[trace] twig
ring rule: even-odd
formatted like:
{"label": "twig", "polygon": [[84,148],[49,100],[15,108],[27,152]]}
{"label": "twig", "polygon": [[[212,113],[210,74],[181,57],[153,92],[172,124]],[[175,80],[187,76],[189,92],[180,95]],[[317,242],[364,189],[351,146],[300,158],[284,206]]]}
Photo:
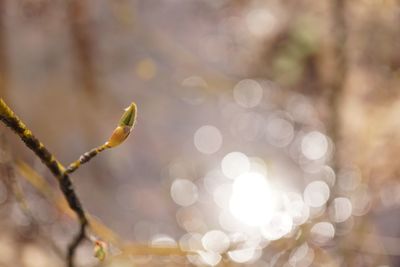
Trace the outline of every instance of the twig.
{"label": "twig", "polygon": [[68,203],[70,208],[74,211],[78,218],[80,223],[80,231],[69,246],[68,250],[67,261],[68,267],[73,267],[73,257],[76,249],[85,237],[85,230],[88,224],[88,221],[85,212],[82,207],[81,203],[75,192],[71,181],[63,166],[32,133],[25,125],[6,104],[0,97],[0,119],[3,123],[14,131],[21,139],[41,160],[58,180],[60,188],[64,195]]}
{"label": "twig", "polygon": [[66,170],[66,173],[70,174],[71,173],[78,169],[80,166],[81,165],[87,162],[104,150],[108,148],[111,148],[106,144],[104,144],[89,151],[83,154],[80,158],[69,165]]}
{"label": "twig", "polygon": [[85,230],[89,224],[88,217],[83,209],[79,199],[74,191],[73,186],[68,174],[78,169],[80,165],[88,161],[102,151],[119,145],[128,137],[135,123],[137,108],[134,102],[126,109],[121,118],[118,125],[107,142],[103,145],[83,154],[78,160],[69,165],[67,169],[62,165],[32,133],[26,126],[14,113],[0,97],[0,119],[3,123],[14,131],[21,139],[41,160],[58,180],[60,188],[69,206],[77,216],[80,224],[80,230],[68,247],[67,260],[67,267],[74,267],[73,257],[77,248],[87,235]]}
{"label": "twig", "polygon": [[114,147],[122,143],[129,135],[135,123],[136,119],[137,108],[135,103],[131,103],[131,105],[125,109],[125,111],[120,119],[118,126],[116,127],[108,141],[102,145],[95,148],[81,155],[79,159],[70,164],[65,171],[68,175],[78,169],[81,165],[87,162],[104,150]]}

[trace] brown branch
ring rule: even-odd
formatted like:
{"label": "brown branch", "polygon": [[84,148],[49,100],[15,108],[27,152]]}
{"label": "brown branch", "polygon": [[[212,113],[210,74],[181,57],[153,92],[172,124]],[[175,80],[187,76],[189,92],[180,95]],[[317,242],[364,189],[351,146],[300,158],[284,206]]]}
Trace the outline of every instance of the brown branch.
{"label": "brown branch", "polygon": [[89,151],[83,154],[80,158],[69,165],[66,170],[66,173],[70,174],[71,173],[78,169],[80,166],[81,165],[87,162],[93,158],[98,154],[104,150],[111,147],[107,146],[107,145],[108,144],[104,144]]}
{"label": "brown branch", "polygon": [[[0,97],[0,119],[3,123],[14,131],[21,139],[41,160],[49,169],[59,182],[59,186],[69,206],[77,216],[80,223],[80,230],[68,247],[67,260],[68,267],[73,267],[73,257],[77,248],[87,235],[85,230],[89,224],[88,216],[83,209],[81,204],[73,188],[73,186],[68,174],[78,169],[80,165],[87,162],[103,150],[117,146],[123,142],[129,135],[135,123],[137,109],[136,104],[132,102],[125,110],[120,120],[118,125],[114,130],[111,136],[106,143],[85,153],[76,161],[69,165],[67,169],[61,164],[33,134],[26,126],[14,113]],[[34,183],[38,183],[42,185],[44,184],[36,179]]]}
{"label": "brown branch", "polygon": [[86,235],[85,230],[88,224],[88,221],[85,212],[82,207],[81,203],[75,192],[71,181],[63,166],[32,133],[25,125],[6,104],[0,97],[0,120],[17,134],[26,145],[29,148],[36,154],[58,180],[60,188],[64,195],[68,203],[70,208],[74,211],[78,218],[80,223],[80,230],[68,248],[67,261],[68,267],[73,267],[73,257],[78,246],[82,242]]}
{"label": "brown branch", "polygon": [[80,156],[80,158],[69,165],[65,171],[68,174],[73,172],[79,168],[83,164],[87,162],[93,158],[101,152],[107,149],[117,146],[123,142],[129,135],[134,126],[135,122],[136,122],[137,108],[136,104],[132,102],[125,110],[120,120],[118,126],[114,130],[111,136],[107,142],[100,146],[96,147]]}
{"label": "brown branch", "polygon": [[6,37],[6,31],[5,26],[6,14],[5,9],[6,11],[6,1],[4,0],[0,0],[0,96],[4,98],[7,94],[7,64]]}
{"label": "brown branch", "polygon": [[[346,0],[336,0],[332,2],[332,27],[334,27],[333,34],[333,46],[332,57],[335,61],[334,67],[335,66],[333,75],[329,83],[330,93],[328,99],[329,104],[331,108],[331,116],[329,124],[329,133],[334,144],[338,146],[340,141],[341,129],[341,104],[344,91],[345,83],[348,70],[348,60],[346,50],[347,36],[346,9]],[[336,152],[332,160],[332,166],[335,171],[339,170],[340,156],[338,152]]]}
{"label": "brown branch", "polygon": [[91,33],[89,27],[89,22],[88,5],[87,1],[77,0],[68,0],[67,2],[68,18],[77,62],[75,63],[78,70],[79,80],[86,92],[93,97],[97,87],[97,84],[95,78],[95,67],[93,61],[94,56],[93,53],[93,43]]}

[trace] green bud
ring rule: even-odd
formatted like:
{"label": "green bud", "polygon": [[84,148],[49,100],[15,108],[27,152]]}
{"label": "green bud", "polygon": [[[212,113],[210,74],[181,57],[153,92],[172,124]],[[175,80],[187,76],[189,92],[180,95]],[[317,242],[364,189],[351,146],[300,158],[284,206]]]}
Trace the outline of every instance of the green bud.
{"label": "green bud", "polygon": [[104,261],[105,257],[106,259],[107,244],[103,241],[97,240],[95,241],[94,252],[94,256],[100,261]]}
{"label": "green bud", "polygon": [[135,123],[136,119],[137,108],[135,103],[132,102],[130,106],[126,108],[124,113],[121,118],[118,125],[114,130],[111,136],[107,142],[106,141],[105,146],[109,148],[114,147],[122,143],[129,135]]}
{"label": "green bud", "polygon": [[119,126],[126,126],[132,128],[136,120],[136,116],[137,110],[136,104],[132,102],[130,106],[126,108],[124,113],[121,118],[119,122]]}

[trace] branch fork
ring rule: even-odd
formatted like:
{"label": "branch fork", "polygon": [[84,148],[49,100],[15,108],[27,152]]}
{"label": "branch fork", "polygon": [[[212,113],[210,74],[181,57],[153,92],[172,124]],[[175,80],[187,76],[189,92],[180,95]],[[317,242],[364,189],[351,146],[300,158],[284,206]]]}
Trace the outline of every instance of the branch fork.
{"label": "branch fork", "polygon": [[117,127],[114,131],[109,139],[106,143],[83,154],[78,160],[73,162],[66,169],[56,158],[33,134],[21,120],[15,114],[7,104],[0,97],[0,121],[13,130],[25,144],[29,148],[36,154],[52,173],[58,181],[61,190],[70,207],[77,216],[80,224],[80,230],[69,245],[67,255],[67,267],[74,267],[73,258],[77,248],[82,241],[87,237],[85,229],[89,226],[88,217],[74,189],[69,175],[75,171],[83,164],[87,162],[106,149],[114,147],[122,143],[128,136],[133,128],[136,118],[137,107],[134,102],[126,109],[121,118]]}

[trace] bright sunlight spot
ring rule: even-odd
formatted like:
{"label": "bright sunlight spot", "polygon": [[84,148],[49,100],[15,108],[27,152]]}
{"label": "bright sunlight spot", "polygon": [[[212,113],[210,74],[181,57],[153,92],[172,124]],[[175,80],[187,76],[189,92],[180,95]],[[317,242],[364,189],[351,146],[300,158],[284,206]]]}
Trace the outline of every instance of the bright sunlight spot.
{"label": "bright sunlight spot", "polygon": [[264,176],[255,172],[251,172],[240,175],[234,182],[232,195],[230,201],[230,211],[238,220],[250,226],[261,226],[268,222],[274,212],[275,204],[273,193],[269,184]]}

